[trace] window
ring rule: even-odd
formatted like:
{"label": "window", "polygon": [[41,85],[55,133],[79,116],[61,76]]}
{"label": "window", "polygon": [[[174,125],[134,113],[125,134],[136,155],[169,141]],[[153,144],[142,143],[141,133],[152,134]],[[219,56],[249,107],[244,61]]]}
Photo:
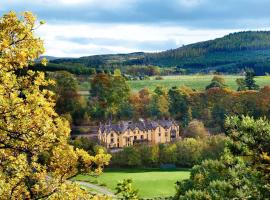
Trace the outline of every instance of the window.
{"label": "window", "polygon": [[144,138],[144,136],[142,134],[141,137],[142,141]]}
{"label": "window", "polygon": [[114,138],[111,138],[111,143],[115,142],[114,141]]}
{"label": "window", "polygon": [[134,136],[134,140],[137,140],[137,136]]}
{"label": "window", "polygon": [[161,137],[161,133],[159,133],[159,137]]}
{"label": "window", "polygon": [[168,135],[167,131],[166,133],[165,131],[165,137],[169,136]]}
{"label": "window", "polygon": [[114,135],[115,134],[111,133],[111,137],[114,137]]}

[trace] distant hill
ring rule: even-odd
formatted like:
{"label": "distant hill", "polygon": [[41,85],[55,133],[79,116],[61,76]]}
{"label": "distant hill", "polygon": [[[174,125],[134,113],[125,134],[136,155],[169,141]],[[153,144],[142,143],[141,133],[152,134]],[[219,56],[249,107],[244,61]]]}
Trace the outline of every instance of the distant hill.
{"label": "distant hill", "polygon": [[257,75],[262,75],[266,72],[270,72],[270,31],[249,31],[243,32],[233,33],[223,37],[212,40],[196,43],[173,49],[157,53],[145,53],[141,52],[128,54],[114,54],[90,56],[78,58],[56,59],[51,60],[51,64],[55,67],[63,66],[75,67],[100,69],[120,66],[137,65],[156,65],[162,67],[171,67],[184,69],[191,73],[203,72],[206,73],[213,71],[228,73],[235,73],[239,72],[246,67],[253,68]]}

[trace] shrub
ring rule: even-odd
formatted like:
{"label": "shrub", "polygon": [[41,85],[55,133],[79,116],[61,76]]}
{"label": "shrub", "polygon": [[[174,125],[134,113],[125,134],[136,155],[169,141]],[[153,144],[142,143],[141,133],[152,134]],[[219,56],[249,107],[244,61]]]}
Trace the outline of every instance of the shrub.
{"label": "shrub", "polygon": [[157,76],[156,75],[155,80],[162,80],[165,79],[161,76]]}
{"label": "shrub", "polygon": [[203,122],[196,120],[192,120],[188,125],[188,126],[184,132],[184,137],[197,138],[203,138],[209,135],[209,133],[206,129],[203,123]]}

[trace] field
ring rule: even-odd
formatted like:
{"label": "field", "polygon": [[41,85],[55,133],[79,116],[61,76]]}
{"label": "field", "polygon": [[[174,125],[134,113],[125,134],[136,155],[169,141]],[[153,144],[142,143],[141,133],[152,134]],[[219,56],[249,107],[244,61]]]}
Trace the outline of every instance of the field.
{"label": "field", "polygon": [[[203,90],[210,83],[212,78],[213,78],[213,75],[182,75],[180,76],[163,76],[164,80],[154,80],[154,77],[150,80],[146,80],[130,81],[128,82],[130,86],[133,91],[137,91],[140,90],[145,87],[149,88],[150,90],[154,90],[156,86],[160,85],[167,88],[170,88],[174,86],[180,87],[181,86],[185,86],[198,90]],[[225,75],[223,76],[228,86],[233,89],[237,89],[236,79],[241,77],[242,76],[230,75]],[[256,83],[261,86],[270,85],[270,76],[261,76],[255,78]]]}
{"label": "field", "polygon": [[97,178],[95,178],[88,176],[80,175],[76,177],[76,180],[95,182],[101,185],[105,184],[107,188],[114,192],[116,186],[119,181],[130,178],[133,180],[133,184],[135,188],[139,189],[139,195],[142,197],[151,197],[170,196],[174,195],[175,191],[175,185],[176,181],[186,179],[189,177],[189,170],[175,170],[171,171],[153,170],[149,170],[127,169],[112,169],[107,171]]}
{"label": "field", "polygon": [[[203,90],[210,82],[213,77],[213,75],[180,75],[178,76],[163,76],[163,80],[154,80],[154,76],[153,78],[152,76],[150,80],[144,80],[128,81],[128,85],[129,84],[132,91],[138,91],[146,87],[150,89],[150,90],[154,90],[156,86],[160,85],[165,87],[168,88],[175,86],[179,87],[184,85],[197,90]],[[236,79],[241,77],[242,76],[230,75],[225,75],[223,76],[228,86],[233,89],[237,89]],[[262,87],[266,85],[270,85],[270,76],[261,76],[255,78],[256,83]],[[90,85],[88,81],[83,81],[85,82],[80,82],[80,89],[82,94],[87,95],[90,88]]]}

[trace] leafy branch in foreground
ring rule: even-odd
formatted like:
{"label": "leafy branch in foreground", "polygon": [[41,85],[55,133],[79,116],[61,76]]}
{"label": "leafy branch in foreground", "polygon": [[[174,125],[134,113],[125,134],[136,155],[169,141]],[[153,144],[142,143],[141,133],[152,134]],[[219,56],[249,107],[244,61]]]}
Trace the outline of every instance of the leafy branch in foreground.
{"label": "leafy branch in foreground", "polygon": [[134,189],[132,185],[132,179],[126,179],[122,181],[123,182],[118,183],[116,188],[116,192],[115,194],[120,196],[120,199],[127,200],[137,200],[139,199],[138,194],[138,190]]}
{"label": "leafy branch in foreground", "polygon": [[226,132],[230,139],[228,142],[222,157],[218,160],[204,160],[201,165],[194,166],[191,172],[190,179],[177,183],[177,194],[175,195],[175,199],[187,200],[188,199],[259,199],[269,199],[270,193],[270,127],[270,122],[267,120],[262,118],[256,120],[250,117],[241,116],[243,117],[231,117],[226,119]]}
{"label": "leafy branch in foreground", "polygon": [[51,91],[44,89],[53,82],[45,79],[44,73],[31,71],[28,68],[40,55],[44,53],[43,42],[40,38],[35,37],[34,32],[36,19],[31,12],[24,12],[22,16],[18,16],[12,11],[0,18],[0,193],[1,199],[91,199],[92,197],[77,185],[67,180],[79,173],[101,173],[104,165],[107,165],[110,159],[110,155],[106,154],[101,150],[93,157],[83,150],[74,148],[68,144],[70,130],[68,122],[64,119],[58,116],[54,109],[55,103],[53,99],[54,94]]}

